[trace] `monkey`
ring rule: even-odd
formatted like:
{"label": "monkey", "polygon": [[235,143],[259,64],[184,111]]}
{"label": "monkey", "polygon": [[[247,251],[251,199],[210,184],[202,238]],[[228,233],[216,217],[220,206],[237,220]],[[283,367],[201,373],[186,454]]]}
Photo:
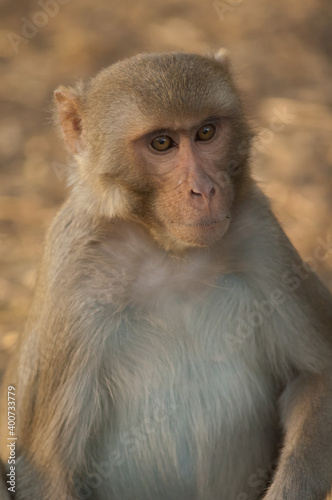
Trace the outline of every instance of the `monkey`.
{"label": "monkey", "polygon": [[[25,500],[325,500],[332,489],[332,299],[329,291],[297,253],[272,211],[270,202],[252,177],[250,155],[253,133],[226,52],[209,55],[179,52],[140,54],[113,64],[91,79],[73,86],[59,86],[54,95],[60,133],[72,158],[67,168],[69,196],[48,231],[31,311],[19,346],[2,383],[16,388],[17,426],[16,499]],[[332,252],[330,239],[317,250],[322,256]],[[2,418],[1,435],[6,435],[6,418]],[[6,464],[6,443],[1,456]]]}

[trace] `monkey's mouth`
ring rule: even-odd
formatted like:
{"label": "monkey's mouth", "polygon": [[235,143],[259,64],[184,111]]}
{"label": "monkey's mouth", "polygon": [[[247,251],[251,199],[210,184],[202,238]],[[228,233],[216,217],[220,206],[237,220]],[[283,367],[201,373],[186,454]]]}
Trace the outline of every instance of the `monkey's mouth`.
{"label": "monkey's mouth", "polygon": [[223,216],[225,217],[213,218],[206,218],[193,222],[189,222],[169,221],[168,228],[169,232],[179,241],[187,245],[192,246],[204,247],[209,246],[224,236],[228,229],[230,221],[230,216]]}
{"label": "monkey's mouth", "polygon": [[215,219],[203,219],[199,221],[193,222],[183,222],[171,221],[171,224],[183,227],[196,228],[214,226],[221,224],[229,223],[231,217],[228,215],[223,218]]}

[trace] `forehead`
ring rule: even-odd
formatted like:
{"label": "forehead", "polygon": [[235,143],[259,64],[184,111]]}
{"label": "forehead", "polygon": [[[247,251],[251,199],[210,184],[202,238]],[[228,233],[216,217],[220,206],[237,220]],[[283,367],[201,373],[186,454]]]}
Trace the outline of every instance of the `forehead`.
{"label": "forehead", "polygon": [[106,106],[110,111],[117,108],[118,113],[125,108],[134,110],[146,118],[159,122],[162,115],[163,121],[170,121],[180,115],[184,119],[197,119],[203,115],[212,115],[219,112],[228,114],[235,107],[237,99],[228,71],[215,59],[193,54],[169,53],[156,55],[143,55],[120,62],[101,72],[91,83],[92,96],[104,93]]}

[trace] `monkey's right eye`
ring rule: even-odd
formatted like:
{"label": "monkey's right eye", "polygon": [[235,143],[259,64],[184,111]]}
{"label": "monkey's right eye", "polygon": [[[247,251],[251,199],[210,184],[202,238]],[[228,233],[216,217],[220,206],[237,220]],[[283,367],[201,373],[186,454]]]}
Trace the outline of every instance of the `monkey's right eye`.
{"label": "monkey's right eye", "polygon": [[165,151],[171,148],[175,145],[174,141],[169,137],[165,135],[166,136],[159,136],[153,139],[151,143],[152,148],[156,150],[157,151]]}

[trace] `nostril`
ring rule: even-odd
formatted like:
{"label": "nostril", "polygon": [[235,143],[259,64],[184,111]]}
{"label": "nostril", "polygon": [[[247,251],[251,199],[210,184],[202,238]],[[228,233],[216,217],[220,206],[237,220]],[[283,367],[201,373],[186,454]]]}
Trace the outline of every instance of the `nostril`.
{"label": "nostril", "polygon": [[213,197],[216,193],[215,187],[214,186],[210,187],[211,186],[207,186],[201,190],[199,190],[191,189],[190,192],[191,196],[196,197],[203,197],[208,199],[209,198]]}
{"label": "nostril", "polygon": [[196,196],[202,196],[202,194],[193,190],[192,188],[191,191],[191,195]]}

